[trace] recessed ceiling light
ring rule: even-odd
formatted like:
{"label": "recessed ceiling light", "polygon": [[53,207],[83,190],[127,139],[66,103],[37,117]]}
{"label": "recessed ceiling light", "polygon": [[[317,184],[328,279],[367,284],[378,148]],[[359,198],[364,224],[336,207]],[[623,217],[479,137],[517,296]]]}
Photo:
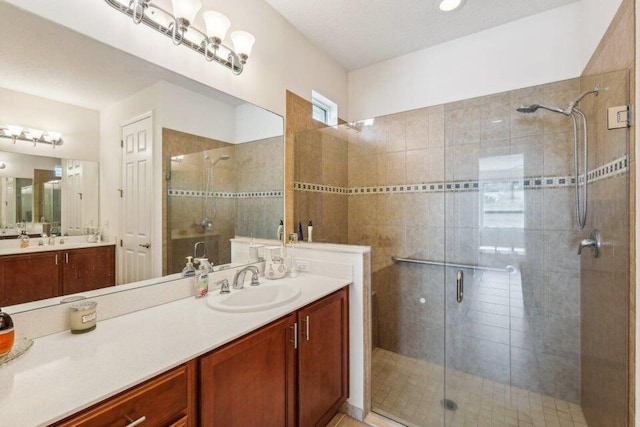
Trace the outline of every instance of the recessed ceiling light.
{"label": "recessed ceiling light", "polygon": [[444,12],[449,12],[454,10],[458,8],[463,4],[464,0],[442,0],[439,5],[439,9]]}

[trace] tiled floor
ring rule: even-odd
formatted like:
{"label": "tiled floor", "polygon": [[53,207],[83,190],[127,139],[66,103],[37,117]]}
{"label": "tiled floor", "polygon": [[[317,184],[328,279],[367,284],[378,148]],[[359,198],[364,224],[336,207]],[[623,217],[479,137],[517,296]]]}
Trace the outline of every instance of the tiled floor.
{"label": "tiled floor", "polygon": [[326,427],[366,427],[367,425],[360,422],[342,413],[338,413],[329,423]]}
{"label": "tiled floor", "polygon": [[447,427],[468,427],[472,426],[485,427],[517,426],[522,427],[586,427],[586,423],[580,407],[576,404],[546,396],[519,388],[491,381],[455,370],[447,370],[446,389],[447,398],[455,401],[459,407],[454,411],[444,410],[441,405],[444,378],[443,367],[432,363],[400,355],[377,347],[373,353],[373,407],[375,411],[410,426],[428,427],[442,426],[444,415]]}

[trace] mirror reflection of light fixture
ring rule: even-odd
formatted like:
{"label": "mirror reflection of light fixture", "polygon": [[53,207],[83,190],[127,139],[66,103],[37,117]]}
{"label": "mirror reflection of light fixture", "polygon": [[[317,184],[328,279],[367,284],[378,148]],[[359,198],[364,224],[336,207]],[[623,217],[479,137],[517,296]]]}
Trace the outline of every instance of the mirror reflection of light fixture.
{"label": "mirror reflection of light fixture", "polygon": [[62,145],[62,135],[60,132],[52,131],[45,131],[34,128],[25,128],[15,125],[0,125],[0,137],[11,139],[14,144],[15,144],[17,140],[31,142],[34,144],[34,148],[39,143],[48,144],[53,146],[53,148],[58,145]]}
{"label": "mirror reflection of light fixture", "polygon": [[231,23],[227,17],[215,11],[207,11],[202,14],[206,27],[206,33],[192,25],[202,5],[201,0],[171,0],[171,12],[166,0],[104,0],[112,7],[133,19],[134,24],[142,23],[171,38],[175,45],[184,45],[203,55],[207,61],[214,61],[230,69],[235,76],[241,74],[255,42],[255,37],[244,31],[233,31],[230,36],[233,42],[234,49],[224,44],[224,40]]}

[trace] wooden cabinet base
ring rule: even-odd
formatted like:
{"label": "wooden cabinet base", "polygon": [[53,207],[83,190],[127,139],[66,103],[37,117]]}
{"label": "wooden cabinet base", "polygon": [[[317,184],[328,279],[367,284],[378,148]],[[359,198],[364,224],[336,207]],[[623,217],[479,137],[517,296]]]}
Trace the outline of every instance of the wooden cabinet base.
{"label": "wooden cabinet base", "polygon": [[126,426],[144,418],[140,424],[148,427],[189,426],[195,426],[194,411],[194,401],[190,399],[194,394],[195,385],[193,381],[195,377],[196,362],[192,361],[187,364],[174,369],[95,406],[54,425],[58,427],[103,427],[120,425]]}

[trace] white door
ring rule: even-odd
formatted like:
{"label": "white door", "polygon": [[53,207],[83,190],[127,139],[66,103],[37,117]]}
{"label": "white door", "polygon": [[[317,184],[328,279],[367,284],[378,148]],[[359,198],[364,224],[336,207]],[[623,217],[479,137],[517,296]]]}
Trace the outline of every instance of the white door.
{"label": "white door", "polygon": [[139,120],[122,127],[122,164],[123,202],[122,217],[123,236],[121,258],[121,283],[126,283],[144,280],[151,278],[152,265],[151,261],[152,185],[152,119],[150,115]]}

